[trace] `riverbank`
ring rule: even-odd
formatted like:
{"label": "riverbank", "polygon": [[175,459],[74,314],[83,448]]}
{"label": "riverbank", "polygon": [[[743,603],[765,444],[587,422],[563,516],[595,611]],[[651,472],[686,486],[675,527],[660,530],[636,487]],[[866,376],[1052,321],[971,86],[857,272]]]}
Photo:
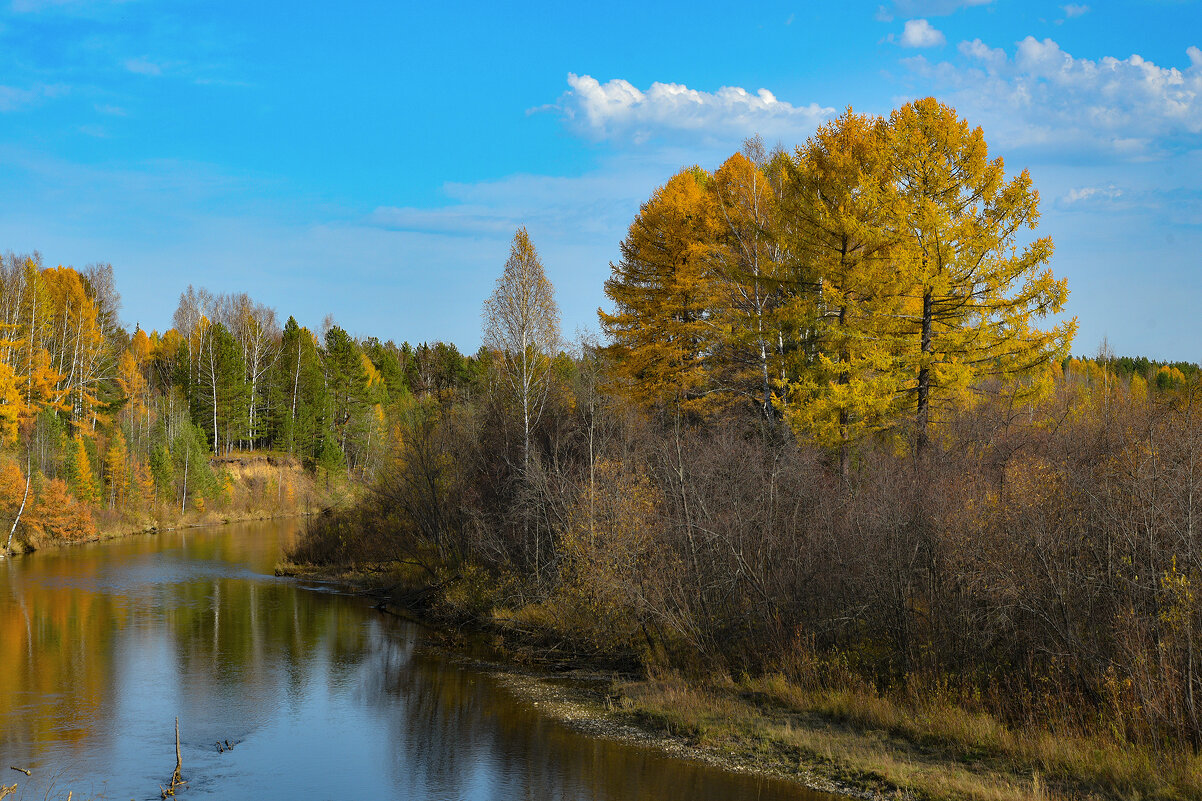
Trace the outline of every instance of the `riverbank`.
{"label": "riverbank", "polygon": [[556,720],[590,735],[639,743],[681,758],[697,760],[732,770],[789,778],[813,789],[862,798],[908,798],[929,801],[1067,801],[1071,799],[1181,799],[1201,797],[1202,764],[1197,757],[1176,752],[1160,753],[1105,737],[1027,727],[1015,729],[989,715],[966,710],[935,688],[913,688],[909,702],[866,686],[809,687],[778,674],[757,677],[640,675],[562,649],[551,631],[522,618],[472,615],[470,608],[456,605],[448,584],[422,584],[411,566],[371,565],[348,570],[326,570],[281,563],[276,574],[345,583],[379,600],[381,610],[394,610],[433,627],[451,648],[487,642],[487,657],[469,657],[504,680],[505,685]]}
{"label": "riverbank", "polygon": [[141,524],[124,522],[99,528],[95,536],[71,540],[43,540],[37,548],[13,549],[13,555],[78,546],[90,543],[104,542],[136,536],[156,534],[180,530],[262,521],[298,518],[318,514],[322,510],[297,510],[274,512],[262,511],[231,515],[212,513],[182,518],[166,524],[152,523]]}
{"label": "riverbank", "polygon": [[12,543],[12,555],[146,534],[225,524],[307,516],[318,513],[353,497],[353,487],[346,479],[320,481],[304,469],[299,460],[287,455],[271,453],[246,453],[228,455],[210,460],[210,466],[219,472],[222,481],[219,505],[167,503],[159,500],[150,513],[99,507],[86,508],[89,525],[71,527],[71,536],[54,536],[36,520],[22,519]]}

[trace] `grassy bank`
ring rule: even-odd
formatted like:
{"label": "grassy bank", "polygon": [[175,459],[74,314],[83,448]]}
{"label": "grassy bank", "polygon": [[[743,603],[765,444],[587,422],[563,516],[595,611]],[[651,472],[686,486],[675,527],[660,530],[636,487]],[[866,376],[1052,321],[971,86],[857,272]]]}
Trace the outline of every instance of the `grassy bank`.
{"label": "grassy bank", "polygon": [[[555,682],[556,694],[567,695],[565,720],[578,723],[583,709],[591,724],[582,728],[605,736],[638,730],[639,739],[672,752],[737,769],[789,777],[818,789],[868,797],[987,801],[1067,801],[1071,799],[1180,800],[1202,797],[1202,759],[1183,751],[1126,744],[1106,732],[1091,733],[1059,727],[1011,726],[994,716],[959,703],[947,687],[911,685],[882,691],[847,674],[832,679],[834,671],[799,668],[756,676],[649,674],[640,668],[614,669],[621,660],[572,649],[541,608],[483,613],[470,577],[446,577],[433,583],[415,566],[395,563],[363,565],[333,569],[282,563],[276,572],[346,582],[380,595],[382,600],[436,626],[454,643],[460,631],[485,632],[509,665],[535,669],[548,679],[578,670],[602,671],[601,690],[570,690]],[[539,704],[555,714],[556,705]]]}
{"label": "grassy bank", "polygon": [[1011,728],[991,716],[936,702],[915,708],[878,693],[850,690],[808,690],[779,675],[761,677],[693,682],[677,677],[620,684],[621,704],[637,720],[665,731],[677,733],[705,748],[740,751],[783,766],[795,761],[813,772],[887,795],[900,791],[915,798],[1004,800],[1111,798],[1118,799],[1197,799],[1202,791],[1202,761],[1179,753],[1175,758],[1135,746],[1124,746],[1108,738],[1056,733],[1047,729]]}

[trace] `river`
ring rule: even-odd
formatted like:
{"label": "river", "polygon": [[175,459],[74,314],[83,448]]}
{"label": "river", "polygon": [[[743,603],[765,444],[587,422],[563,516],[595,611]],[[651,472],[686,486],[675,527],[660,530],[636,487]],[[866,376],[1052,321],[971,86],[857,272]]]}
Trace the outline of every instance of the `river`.
{"label": "river", "polygon": [[[362,599],[271,574],[283,548],[296,535],[298,521],[273,521],[173,532],[55,550],[0,562],[0,785],[19,784],[17,799],[140,799],[157,799],[175,764],[174,719],[179,716],[185,786],[180,799],[409,799],[427,801],[616,801],[688,799],[692,801],[817,801],[831,798],[782,781],[732,773],[630,744],[586,737],[547,717],[492,677],[437,647],[424,647],[421,627],[375,611]],[[29,778],[9,766],[31,769]]]}

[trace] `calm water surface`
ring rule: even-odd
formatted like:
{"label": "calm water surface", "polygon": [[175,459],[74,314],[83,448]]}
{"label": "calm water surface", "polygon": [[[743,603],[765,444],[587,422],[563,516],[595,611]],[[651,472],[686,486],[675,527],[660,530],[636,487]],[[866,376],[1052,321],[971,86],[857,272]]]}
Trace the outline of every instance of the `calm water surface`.
{"label": "calm water surface", "polygon": [[[272,568],[298,524],[276,521],[163,534],[0,561],[0,784],[20,783],[19,799],[66,798],[157,799],[174,766],[173,718],[179,715],[185,778],[181,799],[403,799],[483,801],[686,799],[829,800],[784,782],[735,775],[628,745],[583,737],[550,720],[497,685],[490,676],[457,664],[439,650],[422,648],[421,628],[375,612],[362,600],[271,576]],[[31,779],[9,770],[10,764],[34,770]],[[235,749],[220,754],[215,743],[229,739]]]}

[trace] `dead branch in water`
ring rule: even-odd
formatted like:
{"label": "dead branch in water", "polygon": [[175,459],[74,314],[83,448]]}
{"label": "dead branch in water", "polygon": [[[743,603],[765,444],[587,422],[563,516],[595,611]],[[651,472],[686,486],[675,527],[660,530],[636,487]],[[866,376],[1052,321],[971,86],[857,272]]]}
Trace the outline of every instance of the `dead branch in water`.
{"label": "dead branch in water", "polygon": [[9,795],[15,794],[18,786],[15,782],[12,786],[0,786],[0,799],[3,799]]}
{"label": "dead branch in water", "polygon": [[165,788],[160,786],[161,792],[164,799],[175,796],[175,792],[176,788],[188,783],[182,779],[182,759],[179,736],[179,728],[178,717],[175,718],[175,733],[176,765],[170,781],[170,785]]}
{"label": "dead branch in water", "polygon": [[171,780],[172,786],[182,782],[182,760],[179,735],[179,731],[178,716],[175,719],[175,739],[176,761],[175,769]]}
{"label": "dead branch in water", "polygon": [[10,767],[11,770],[23,773],[27,776],[31,776],[31,771],[27,769],[16,767]]}

